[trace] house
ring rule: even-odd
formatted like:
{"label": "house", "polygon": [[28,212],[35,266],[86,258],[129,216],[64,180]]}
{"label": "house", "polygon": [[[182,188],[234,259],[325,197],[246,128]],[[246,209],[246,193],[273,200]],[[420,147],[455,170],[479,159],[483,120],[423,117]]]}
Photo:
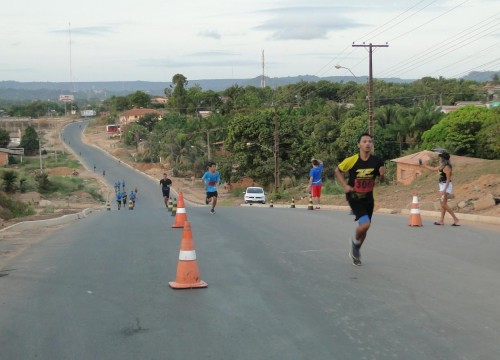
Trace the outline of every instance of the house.
{"label": "house", "polygon": [[151,100],[152,103],[166,103],[168,102],[168,98],[162,97],[152,97]]}
{"label": "house", "polygon": [[487,105],[479,101],[463,101],[459,102],[456,102],[455,105],[447,106],[439,106],[438,109],[439,110],[443,113],[447,114],[452,112],[462,107],[467,106],[471,106],[486,107]]}
{"label": "house", "polygon": [[21,157],[21,163],[22,161],[22,157],[24,154],[24,149],[12,149],[0,148],[0,166],[4,166],[9,164],[9,155],[20,155]]}
{"label": "house", "polygon": [[[397,184],[409,185],[416,179],[424,173],[429,171],[422,165],[427,165],[431,159],[435,159],[436,162],[434,166],[438,166],[438,153],[443,151],[445,149],[436,148],[432,151],[426,150],[399,158],[391,160],[397,164],[396,177]],[[485,160],[475,158],[462,156],[452,155],[451,162],[454,165],[458,165],[462,166],[470,164],[476,164]]]}
{"label": "house", "polygon": [[154,109],[141,108],[139,109],[132,109],[124,112],[120,115],[119,120],[120,124],[125,125],[129,124],[130,123],[139,121],[142,117],[146,115],[151,113],[157,115],[160,120],[162,116],[162,113]]}
{"label": "house", "polygon": [[17,131],[9,133],[10,141],[10,142],[7,147],[10,148],[15,147],[19,147],[21,142],[22,133],[20,127]]}
{"label": "house", "polygon": [[425,169],[422,165],[428,163],[430,159],[437,158],[437,153],[431,151],[425,150],[420,152],[409,155],[395,159],[391,160],[397,164],[396,179],[397,184],[402,184],[406,185],[410,184],[417,178],[422,174]]}
{"label": "house", "polygon": [[201,118],[208,118],[212,113],[212,111],[208,110],[200,110],[199,109],[198,114]]}

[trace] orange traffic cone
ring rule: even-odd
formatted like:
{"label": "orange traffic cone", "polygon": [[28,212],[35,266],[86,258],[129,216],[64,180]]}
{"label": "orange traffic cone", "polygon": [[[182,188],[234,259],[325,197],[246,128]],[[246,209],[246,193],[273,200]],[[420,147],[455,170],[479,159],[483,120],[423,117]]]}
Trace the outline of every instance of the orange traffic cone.
{"label": "orange traffic cone", "polygon": [[174,223],[171,228],[182,228],[187,220],[187,216],[183,198],[183,194],[181,191],[178,195],[178,202],[175,215]]}
{"label": "orange traffic cone", "polygon": [[200,279],[199,271],[196,256],[190,223],[189,221],[186,221],[184,226],[181,243],[178,263],[176,277],[175,281],[169,282],[170,287],[175,289],[198,288],[203,288],[208,286],[207,283]]}
{"label": "orange traffic cone", "polygon": [[410,212],[410,216],[408,225],[411,226],[419,226],[417,227],[423,226],[418,203],[418,197],[416,191],[413,196],[412,205]]}

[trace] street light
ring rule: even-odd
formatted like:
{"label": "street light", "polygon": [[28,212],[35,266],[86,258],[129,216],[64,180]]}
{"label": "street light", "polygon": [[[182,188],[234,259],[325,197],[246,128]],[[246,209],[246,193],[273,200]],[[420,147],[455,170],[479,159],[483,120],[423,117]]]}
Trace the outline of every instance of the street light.
{"label": "street light", "polygon": [[358,82],[362,82],[361,81],[349,68],[342,66],[338,64],[336,64],[335,67],[337,69],[342,69],[340,68],[348,70],[356,79]]}
{"label": "street light", "polygon": [[[370,67],[370,72],[368,92],[367,101],[368,99],[368,132],[374,141],[374,114],[373,107],[374,109],[373,100],[373,81],[372,76],[371,69]],[[334,66],[337,70],[342,68],[347,70],[360,82],[361,82],[357,76],[348,68],[338,64]],[[372,152],[374,152],[374,147],[372,147]]]}

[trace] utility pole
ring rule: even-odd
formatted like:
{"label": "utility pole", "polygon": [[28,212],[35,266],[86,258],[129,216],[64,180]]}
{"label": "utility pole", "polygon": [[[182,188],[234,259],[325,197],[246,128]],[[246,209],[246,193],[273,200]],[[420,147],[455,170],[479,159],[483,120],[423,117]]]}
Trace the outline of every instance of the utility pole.
{"label": "utility pole", "polygon": [[275,172],[275,191],[278,192],[280,185],[280,178],[279,149],[279,117],[277,113],[275,107],[274,122],[275,126],[274,133],[274,150]]}
{"label": "utility pole", "polygon": [[40,170],[42,174],[43,172],[42,153],[41,146],[41,137],[40,120],[38,123],[38,140],[39,150],[39,154]]}
{"label": "utility pole", "polygon": [[209,162],[211,160],[211,156],[210,139],[210,130],[207,130],[207,157]]}
{"label": "utility pole", "polygon": [[368,132],[374,140],[374,98],[373,77],[373,71],[372,60],[373,48],[382,47],[386,47],[390,46],[387,43],[382,45],[374,45],[370,42],[368,45],[364,44],[360,45],[353,44],[352,47],[369,47],[369,75],[368,98],[368,118],[369,116]]}

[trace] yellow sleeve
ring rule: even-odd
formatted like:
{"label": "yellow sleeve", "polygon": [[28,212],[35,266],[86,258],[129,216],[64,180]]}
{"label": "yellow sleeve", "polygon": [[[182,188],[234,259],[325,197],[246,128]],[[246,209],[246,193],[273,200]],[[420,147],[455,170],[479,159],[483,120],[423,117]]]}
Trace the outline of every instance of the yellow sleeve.
{"label": "yellow sleeve", "polygon": [[357,161],[359,157],[359,154],[356,154],[343,160],[338,166],[338,169],[342,172],[348,172],[354,165]]}

